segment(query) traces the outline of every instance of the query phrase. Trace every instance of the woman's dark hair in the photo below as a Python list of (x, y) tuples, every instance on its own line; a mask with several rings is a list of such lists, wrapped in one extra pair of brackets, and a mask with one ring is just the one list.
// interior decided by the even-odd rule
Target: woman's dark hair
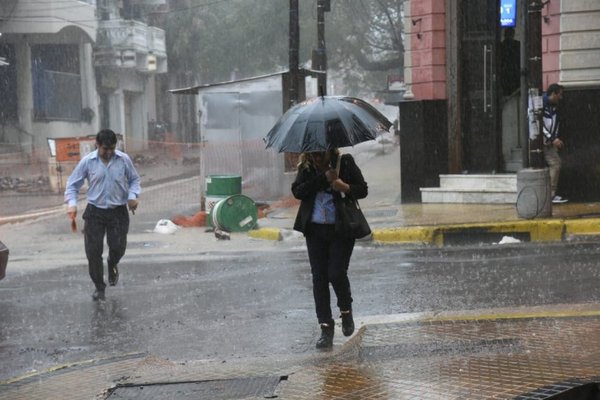
[[(298, 169), (307, 168), (311, 166), (312, 166), (312, 159), (310, 156), (311, 153), (301, 153), (299, 157), (299, 162), (297, 166)], [(338, 148), (334, 148), (326, 151), (330, 154), (329, 155), (330, 159), (336, 159), (337, 161), (337, 157), (341, 154)]]
[(117, 137), (114, 131), (113, 131), (109, 129), (103, 129), (98, 132), (96, 136), (96, 143), (100, 145), (101, 146), (107, 146), (109, 147), (116, 146), (117, 141)]

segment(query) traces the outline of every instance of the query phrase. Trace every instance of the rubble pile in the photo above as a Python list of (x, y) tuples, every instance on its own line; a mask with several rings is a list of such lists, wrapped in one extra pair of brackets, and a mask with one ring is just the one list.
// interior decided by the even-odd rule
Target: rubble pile
[(134, 164), (139, 166), (158, 165), (159, 161), (158, 156), (139, 154), (137, 154), (132, 157)]
[(19, 192), (46, 192), (50, 190), (49, 179), (47, 176), (42, 176), (32, 177), (27, 179), (20, 177), (0, 176), (0, 192), (14, 191)]

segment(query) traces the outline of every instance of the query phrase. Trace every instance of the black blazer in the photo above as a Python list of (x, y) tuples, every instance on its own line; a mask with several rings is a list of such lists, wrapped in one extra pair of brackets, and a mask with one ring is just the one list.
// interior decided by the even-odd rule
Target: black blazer
[[(295, 198), (302, 200), (295, 221), (293, 229), (305, 233), (309, 224), (310, 224), (316, 196), (318, 192), (324, 190), (330, 186), (327, 181), (325, 173), (321, 173), (312, 167), (304, 168), (301, 166), (297, 174), (295, 181), (292, 183), (291, 190)], [(361, 171), (350, 154), (343, 154), (341, 160), (339, 176), (342, 180), (350, 186), (350, 192), (346, 194), (351, 196), (356, 199), (360, 199), (365, 198), (368, 194), (368, 186), (364, 179)], [(334, 205), (341, 199), (341, 195), (338, 191), (333, 191)], [(339, 225), (339, 219), (336, 217), (336, 233), (341, 233), (341, 229)], [(337, 158), (331, 159), (331, 164), (335, 166), (337, 162)]]

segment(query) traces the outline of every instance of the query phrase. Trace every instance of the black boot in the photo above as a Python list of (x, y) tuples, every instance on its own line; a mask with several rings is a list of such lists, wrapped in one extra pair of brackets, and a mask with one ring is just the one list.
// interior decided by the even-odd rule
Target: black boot
[(322, 349), (331, 348), (333, 345), (334, 330), (335, 328), (333, 320), (328, 323), (320, 323), (321, 331), (321, 335), (316, 344), (316, 349)]
[(341, 313), (342, 325), (342, 331), (345, 337), (346, 336), (350, 336), (354, 333), (355, 327), (352, 314), (352, 310), (348, 310), (350, 311), (342, 311)]
[(103, 288), (102, 290), (96, 289), (92, 295), (92, 299), (95, 301), (100, 301), (98, 300), (104, 301), (105, 299), (105, 292)]

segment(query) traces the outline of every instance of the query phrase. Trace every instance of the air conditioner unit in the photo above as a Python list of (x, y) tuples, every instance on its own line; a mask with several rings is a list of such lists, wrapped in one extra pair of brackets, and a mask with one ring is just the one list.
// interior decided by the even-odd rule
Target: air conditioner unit
[(155, 55), (151, 54), (150, 53), (147, 57), (147, 70), (150, 71), (156, 71), (157, 67), (157, 59)]

